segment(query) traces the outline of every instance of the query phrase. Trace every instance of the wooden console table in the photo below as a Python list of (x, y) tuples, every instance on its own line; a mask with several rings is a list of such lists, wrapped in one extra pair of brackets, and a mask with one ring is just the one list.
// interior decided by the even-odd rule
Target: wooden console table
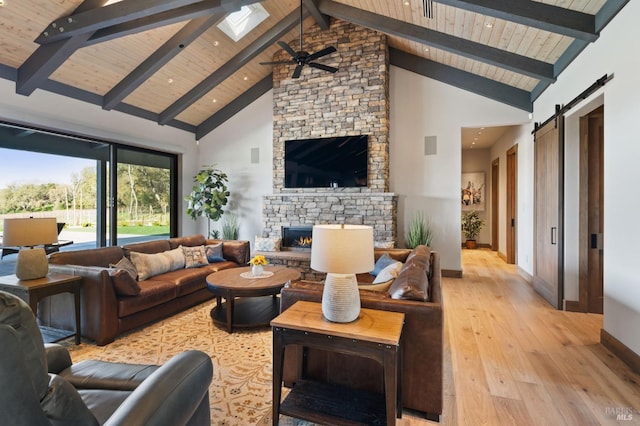
[[(340, 425), (375, 425), (380, 424), (395, 425), (396, 417), (401, 419), (400, 340), (404, 319), (403, 313), (369, 309), (361, 309), (358, 319), (350, 323), (333, 323), (323, 317), (320, 303), (299, 301), (271, 321), (273, 332), (273, 426), (278, 425), (280, 414), (325, 424)], [(376, 359), (383, 367), (385, 395), (351, 389), (326, 383), (298, 380), (281, 404), (282, 378), (285, 346), (292, 344)]]
[[(82, 277), (72, 275), (51, 273), (43, 278), (28, 280), (19, 280), (16, 275), (0, 276), (0, 290), (7, 292), (19, 297), (27, 303), (37, 319), (37, 314), (38, 302), (46, 297), (66, 292), (74, 294), (75, 308), (75, 343), (80, 345), (81, 337), (80, 314), (80, 290)], [(52, 342), (68, 337), (74, 334), (61, 334), (45, 328), (41, 330), (45, 342)]]

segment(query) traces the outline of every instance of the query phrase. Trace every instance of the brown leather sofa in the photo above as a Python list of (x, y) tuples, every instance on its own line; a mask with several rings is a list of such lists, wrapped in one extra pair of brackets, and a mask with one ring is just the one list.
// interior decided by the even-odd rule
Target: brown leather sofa
[[(360, 290), (362, 308), (366, 308), (400, 312), (405, 313), (405, 323), (403, 327), (401, 348), (402, 352), (401, 380), (402, 386), (402, 407), (423, 412), (428, 419), (439, 421), (443, 405), (443, 326), (444, 322), (442, 305), (441, 274), (438, 252), (430, 252), (428, 268), (425, 272), (429, 279), (429, 295), (427, 301), (392, 299), (388, 292), (374, 292), (367, 290)], [(328, 352), (313, 348), (302, 348), (289, 345), (285, 350), (284, 381), (289, 386), (295, 385), (297, 377), (328, 382), (353, 388), (363, 389), (381, 393), (383, 389), (382, 367), (373, 360), (355, 356)], [(322, 297), (322, 283), (308, 282), (291, 283), (281, 291), (281, 310), (285, 310), (299, 300), (320, 302)], [(412, 251), (408, 249), (376, 249), (375, 254), (376, 260), (386, 251), (392, 258), (405, 262)], [(366, 276), (358, 275), (358, 282), (370, 282)], [(302, 359), (302, 366), (298, 365), (298, 359)], [(388, 290), (393, 292), (393, 287)]]
[[(138, 282), (139, 293), (135, 295), (124, 295), (115, 290), (112, 266), (132, 252), (151, 254), (165, 252), (182, 246), (191, 247), (219, 243), (221, 240), (207, 240), (201, 235), (166, 239), (126, 245), (83, 250), (58, 252), (49, 256), (49, 271), (82, 276), (83, 280), (81, 294), (81, 336), (95, 341), (98, 346), (108, 344), (124, 332), (151, 322), (162, 319), (212, 298), (213, 294), (206, 288), (206, 276), (213, 272), (233, 267), (246, 266), (250, 255), (250, 245), (248, 241), (223, 241), (222, 253), (225, 260), (196, 268), (184, 268), (163, 273)], [(73, 315), (68, 315), (73, 309), (73, 300), (66, 294), (49, 297), (39, 304), (38, 315), (41, 324), (56, 328), (73, 330)]]

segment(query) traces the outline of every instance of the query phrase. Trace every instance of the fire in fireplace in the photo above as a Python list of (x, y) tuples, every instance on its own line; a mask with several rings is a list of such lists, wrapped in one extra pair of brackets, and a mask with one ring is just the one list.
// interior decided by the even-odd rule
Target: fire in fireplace
[(281, 229), (282, 233), (282, 247), (292, 249), (310, 249), (312, 244), (312, 227), (286, 227), (284, 225)]

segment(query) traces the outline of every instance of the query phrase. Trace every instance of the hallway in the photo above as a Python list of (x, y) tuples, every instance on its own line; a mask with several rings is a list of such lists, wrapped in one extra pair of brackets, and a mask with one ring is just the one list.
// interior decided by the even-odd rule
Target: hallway
[[(640, 424), (640, 375), (634, 373), (600, 344), (601, 315), (565, 312), (556, 310), (534, 292), (530, 286), (519, 274), (515, 266), (506, 264), (491, 250), (462, 250), (463, 279), (444, 278), (445, 339), (444, 384), (445, 407), (441, 425), (579, 425)], [(406, 418), (401, 424), (426, 424), (430, 423)]]

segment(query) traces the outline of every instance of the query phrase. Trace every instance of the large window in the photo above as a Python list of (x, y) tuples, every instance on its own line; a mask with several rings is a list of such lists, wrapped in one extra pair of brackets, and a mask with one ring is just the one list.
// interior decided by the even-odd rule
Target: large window
[(66, 223), (58, 239), (74, 241), (73, 248), (112, 245), (175, 236), (177, 229), (176, 201), (177, 175), (177, 156), (170, 154), (129, 147), (117, 144), (5, 123), (0, 123), (0, 217), (55, 216), (60, 223)]

